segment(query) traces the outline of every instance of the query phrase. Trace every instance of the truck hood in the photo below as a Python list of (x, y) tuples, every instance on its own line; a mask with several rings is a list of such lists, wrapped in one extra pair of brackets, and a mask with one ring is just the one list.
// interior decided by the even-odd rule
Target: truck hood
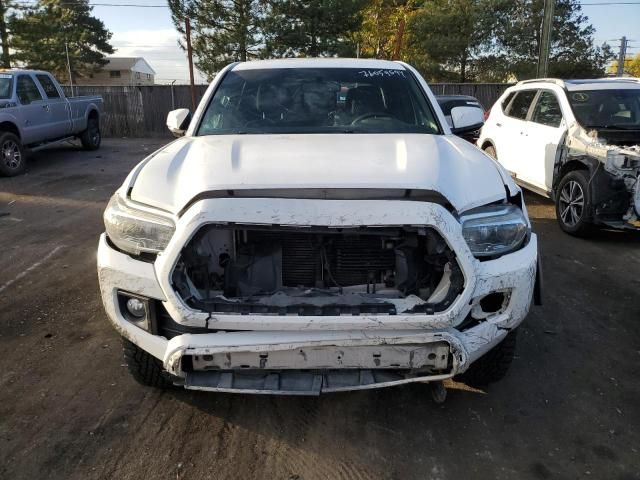
[(184, 137), (171, 143), (141, 163), (136, 171), (132, 172), (127, 189), (132, 200), (176, 214), (182, 210), (193, 198), (206, 192), (253, 189), (415, 189), (436, 192), (445, 197), (458, 212), (505, 198), (505, 184), (496, 164), (474, 146), (455, 136), (416, 134), (298, 134), (294, 135), (261, 135)]

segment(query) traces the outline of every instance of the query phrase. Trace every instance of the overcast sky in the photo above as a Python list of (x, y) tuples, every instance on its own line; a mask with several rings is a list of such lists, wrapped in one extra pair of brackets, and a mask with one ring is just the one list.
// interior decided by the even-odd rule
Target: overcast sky
[[(178, 36), (171, 21), (169, 8), (163, 0), (91, 0), (90, 4), (113, 3), (121, 3), (156, 6), (161, 8), (139, 8), (95, 5), (93, 14), (103, 20), (106, 26), (113, 34), (112, 43), (116, 49), (115, 56), (143, 56), (157, 73), (156, 78), (157, 83), (169, 83), (174, 80), (178, 83), (188, 83), (188, 72), (186, 55), (177, 45)], [(614, 0), (582, 0), (583, 10), (597, 30), (595, 37), (598, 44), (607, 41), (616, 51), (620, 43), (615, 40), (624, 35), (634, 40), (629, 51), (632, 55), (640, 52), (640, 0), (620, 0), (620, 5)], [(196, 82), (204, 84), (205, 78), (196, 72)], [(588, 5), (598, 3), (607, 5)], [(622, 4), (631, 2), (635, 4)]]

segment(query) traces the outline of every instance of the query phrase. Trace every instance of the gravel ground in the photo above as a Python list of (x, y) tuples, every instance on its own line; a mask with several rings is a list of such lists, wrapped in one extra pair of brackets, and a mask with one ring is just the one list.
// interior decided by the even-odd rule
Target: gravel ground
[(590, 241), (572, 238), (558, 230), (552, 203), (538, 196), (527, 195), (530, 213), (539, 237), (545, 277), (544, 306), (533, 309), (521, 330), (516, 360), (506, 379), (482, 392), (452, 383), (445, 405), (434, 405), (424, 385), (308, 398), (297, 398), (211, 394), (180, 390), (164, 392), (139, 386), (130, 378), (123, 363), (119, 338), (106, 319), (99, 296), (95, 264), (96, 240), (103, 229), (101, 215), (110, 195), (139, 160), (162, 144), (159, 140), (110, 139), (99, 152), (84, 152), (74, 147), (60, 147), (34, 154), (27, 175), (0, 179), (0, 479), (187, 479), (220, 478), (308, 480), (313, 479), (549, 479), (640, 479), (640, 392), (637, 369), (640, 364), (640, 234), (603, 231)]

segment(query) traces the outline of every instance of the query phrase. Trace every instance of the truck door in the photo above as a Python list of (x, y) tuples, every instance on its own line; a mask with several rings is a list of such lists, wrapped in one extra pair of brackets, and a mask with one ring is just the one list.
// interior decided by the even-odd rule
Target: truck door
[(50, 138), (53, 139), (59, 137), (63, 137), (71, 133), (70, 107), (69, 103), (64, 96), (50, 76), (43, 73), (41, 74), (36, 74), (36, 78), (46, 96), (45, 100), (48, 106), (51, 121), (50, 126)]
[(48, 105), (44, 100), (35, 82), (31, 76), (27, 74), (21, 74), (17, 76), (16, 85), (16, 95), (20, 103), (19, 112), (23, 135), (22, 142), (26, 145), (42, 142), (48, 138), (48, 128), (51, 116)]

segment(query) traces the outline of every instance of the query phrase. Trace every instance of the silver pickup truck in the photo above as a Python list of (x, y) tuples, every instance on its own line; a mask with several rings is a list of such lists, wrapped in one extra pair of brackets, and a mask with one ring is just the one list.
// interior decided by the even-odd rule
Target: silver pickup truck
[(34, 70), (22, 70), (13, 69), (0, 72), (0, 175), (13, 176), (24, 172), (26, 165), (25, 150), (33, 151), (57, 142), (79, 138), (84, 148), (91, 151), (99, 148), (101, 139), (100, 128), (100, 117), (103, 107), (103, 99), (98, 96), (87, 96), (67, 98), (55, 78), (47, 72)]

